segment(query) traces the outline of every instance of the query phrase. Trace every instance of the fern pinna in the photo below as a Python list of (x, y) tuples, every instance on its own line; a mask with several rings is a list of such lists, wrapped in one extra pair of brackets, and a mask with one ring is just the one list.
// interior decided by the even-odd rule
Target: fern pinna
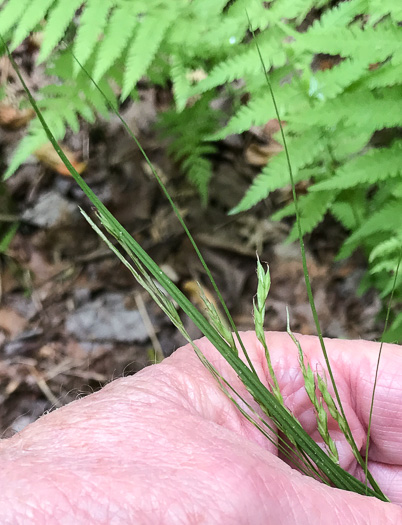
[[(43, 37), (37, 61), (47, 63), (48, 74), (59, 81), (42, 89), (39, 95), (44, 115), (57, 137), (62, 139), (67, 127), (77, 131), (80, 118), (92, 122), (97, 112), (108, 114), (104, 102), (80, 68), (80, 62), (114, 102), (116, 97), (108, 83), (111, 78), (118, 87), (121, 100), (134, 95), (137, 81), (145, 75), (155, 84), (172, 84), (176, 108), (164, 115), (162, 123), (172, 139), (171, 151), (198, 188), (205, 202), (212, 169), (210, 156), (215, 150), (214, 143), (230, 134), (244, 132), (254, 125), (263, 125), (275, 116), (255, 45), (248, 30), (249, 19), (270, 76), (282, 119), (286, 122), (286, 132), (296, 181), (308, 181), (308, 192), (300, 200), (304, 233), (311, 232), (329, 211), (351, 232), (339, 255), (346, 256), (360, 245), (372, 263), (364, 285), (376, 284), (386, 296), (391, 286), (390, 271), (396, 267), (402, 238), (401, 203), (402, 198), (401, 123), (402, 113), (400, 107), (402, 68), (401, 33), (402, 5), (394, 0), (355, 0), (332, 2), (325, 0), (274, 0), (270, 2), (243, 0), (38, 0), (6, 0), (1, 2), (0, 31), (15, 49), (32, 31), (41, 31)], [(232, 212), (249, 209), (276, 189), (289, 184), (284, 153), (278, 153), (254, 180), (245, 196)], [(5, 176), (10, 176), (32, 151), (46, 141), (41, 128), (34, 120), (19, 146)], [(223, 129), (218, 128), (222, 117), (215, 113), (211, 101), (226, 90), (234, 102), (233, 114)], [(402, 338), (402, 311), (394, 320), (391, 337)], [(294, 214), (291, 205), (274, 215), (278, 219)], [(400, 276), (396, 296), (402, 300), (402, 280)], [(241, 103), (246, 92), (249, 102), (245, 105)], [(72, 59), (72, 50), (79, 62)], [(290, 240), (297, 236), (292, 230)]]

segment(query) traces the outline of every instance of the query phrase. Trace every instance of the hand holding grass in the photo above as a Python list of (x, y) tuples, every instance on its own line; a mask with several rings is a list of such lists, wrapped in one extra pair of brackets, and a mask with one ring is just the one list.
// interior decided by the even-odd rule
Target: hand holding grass
[[(309, 524), (402, 524), (402, 421), (402, 355), (400, 347), (385, 344), (377, 387), (372, 424), (369, 467), (382, 489), (396, 505), (329, 487), (299, 473), (277, 457), (277, 450), (252, 424), (248, 422), (220, 389), (215, 380), (189, 346), (179, 350), (170, 358), (131, 377), (116, 380), (99, 392), (45, 416), (16, 436), (0, 443), (0, 522), (18, 524), (49, 523), (100, 524), (172, 524), (183, 523), (276, 525)], [(364, 452), (378, 344), (359, 341), (327, 340), (327, 346), (338, 387), (355, 440), (360, 450)], [(297, 349), (287, 334), (269, 333), (267, 337), (272, 363), (285, 403), (298, 417), (306, 430), (320, 442), (314, 411), (305, 391), (299, 364)], [(199, 348), (222, 375), (259, 411), (233, 370), (207, 340), (198, 341)], [(330, 432), (337, 444), (341, 465), (364, 481), (364, 476), (342, 434), (329, 420)], [(268, 371), (263, 347), (252, 332), (242, 337), (257, 373), (265, 384)], [(317, 338), (298, 336), (307, 360), (314, 371), (323, 372), (321, 352)]]

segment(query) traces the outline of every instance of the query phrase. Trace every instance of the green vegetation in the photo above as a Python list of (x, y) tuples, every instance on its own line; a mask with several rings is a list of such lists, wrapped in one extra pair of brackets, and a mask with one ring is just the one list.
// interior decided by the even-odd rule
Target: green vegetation
[[(397, 274), (389, 286), (389, 271), (397, 268), (402, 232), (400, 223), (394, 220), (401, 206), (400, 157), (401, 143), (394, 129), (400, 122), (398, 94), (401, 90), (398, 80), (402, 60), (398, 45), (398, 9), (389, 3), (352, 1), (329, 8), (326, 2), (314, 2), (318, 20), (303, 33), (300, 26), (314, 3), (279, 0), (265, 7), (262, 2), (220, 1), (137, 2), (102, 0), (82, 1), (10, 0), (3, 6), (0, 28), (14, 47), (31, 31), (41, 27), (44, 35), (38, 61), (48, 60), (48, 73), (61, 80), (40, 90), (37, 104), (13, 63), (37, 117), (17, 150), (6, 176), (10, 176), (26, 156), (49, 139), (68, 170), (96, 208), (102, 227), (119, 242), (121, 252), (87, 214), (83, 216), (169, 317), (241, 412), (269, 439), (278, 441), (278, 448), (290, 458), (294, 452), (304, 471), (330, 485), (387, 500), (371, 475), (354, 442), (333, 377), (317, 317), (307, 271), (302, 234), (311, 231), (329, 210), (352, 233), (340, 252), (342, 256), (363, 245), (373, 263), (372, 272), (382, 284), (384, 294), (394, 293), (401, 281)], [(176, 108), (163, 116), (162, 125), (172, 138), (171, 151), (205, 199), (212, 166), (207, 156), (215, 151), (214, 141), (273, 119), (286, 122), (286, 141), (282, 125), (279, 140), (284, 148), (259, 175), (233, 213), (250, 208), (274, 190), (291, 183), (294, 203), (275, 215), (277, 219), (295, 213), (297, 221), (289, 239), (299, 238), (309, 298), (335, 398), (330, 395), (325, 377), (313, 372), (289, 326), (287, 331), (297, 347), (307, 394), (316, 411), (317, 427), (327, 448), (325, 452), (311, 439), (285, 405), (275, 376), (263, 330), (266, 303), (270, 285), (269, 271), (257, 260), (258, 289), (254, 303), (255, 332), (264, 349), (271, 378), (269, 389), (261, 383), (208, 268), (161, 180), (150, 166), (189, 237), (222, 304), (226, 317), (223, 321), (213, 304), (204, 298), (208, 318), (200, 313), (99, 201), (74, 168), (57, 143), (68, 127), (77, 132), (80, 117), (92, 122), (97, 112), (107, 115), (111, 109), (120, 117), (111, 79), (120, 87), (120, 99), (135, 95), (136, 84), (145, 73), (152, 83), (173, 83)], [(204, 357), (186, 331), (172, 301), (176, 301), (234, 369), (253, 398), (289, 441), (284, 441), (265, 419), (260, 417)], [(367, 478), (364, 484), (340, 468), (336, 446), (328, 431), (328, 413), (338, 424)], [(222, 115), (213, 109), (211, 102), (226, 88), (237, 110), (224, 129), (219, 129)], [(310, 67), (319, 52), (329, 55), (330, 68), (324, 71)], [(306, 179), (310, 184), (308, 193), (298, 201), (294, 184)], [(389, 128), (388, 141), (373, 142), (373, 133)], [(268, 60), (272, 71), (269, 78), (260, 72)], [(243, 351), (247, 364), (239, 358), (236, 338)], [(251, 99), (245, 107), (239, 103), (245, 92)], [(195, 71), (202, 70), (204, 79), (196, 80)], [(170, 296), (171, 300), (155, 285), (156, 280)], [(229, 85), (236, 79), (243, 79), (244, 85)], [(402, 324), (401, 314), (394, 322), (394, 328)]]
[[(374, 284), (385, 298), (392, 288), (392, 271), (396, 268), (402, 239), (402, 156), (400, 99), (402, 94), (401, 6), (392, 0), (353, 0), (334, 3), (320, 0), (277, 0), (269, 3), (241, 0), (86, 0), (8, 0), (1, 2), (0, 32), (14, 50), (31, 32), (40, 31), (43, 37), (37, 62), (45, 63), (47, 72), (55, 81), (39, 90), (38, 105), (57, 140), (62, 139), (68, 127), (78, 132), (80, 119), (93, 122), (97, 114), (109, 115), (108, 105), (79, 65), (83, 65), (112, 103), (117, 104), (116, 85), (121, 100), (136, 96), (136, 84), (144, 75), (154, 84), (173, 87), (175, 106), (161, 116), (160, 126), (171, 140), (170, 151), (199, 192), (203, 204), (208, 200), (208, 184), (212, 174), (211, 156), (216, 150), (216, 142), (233, 133), (241, 133), (276, 118), (270, 95), (267, 91), (256, 49), (256, 43), (268, 68), (281, 115), (286, 126), (295, 182), (308, 181), (308, 192), (300, 198), (301, 227), (304, 233), (311, 233), (329, 211), (350, 233), (339, 254), (343, 258), (361, 247), (370, 262), (370, 269), (362, 284), (362, 291)], [(233, 213), (248, 209), (288, 182), (286, 155), (282, 152), (273, 158), (256, 178)], [(28, 156), (48, 139), (36, 118), (15, 152), (5, 177), (9, 177)], [(232, 111), (224, 116), (210, 103), (223, 93), (232, 100)], [(399, 340), (402, 335), (402, 313), (396, 310), (388, 339)], [(273, 216), (277, 220), (295, 214), (294, 205), (290, 204)], [(402, 279), (401, 275), (396, 284), (395, 300), (402, 300)], [(250, 38), (245, 8), (257, 40)], [(295, 226), (288, 240), (298, 238)], [(248, 104), (242, 103), (247, 94)]]
[[(95, 207), (103, 228), (116, 239), (124, 252), (128, 255), (132, 262), (127, 261), (125, 257), (112, 243), (88, 215), (84, 213), (85, 218), (109, 247), (168, 316), (174, 325), (192, 345), (199, 358), (214, 376), (227, 396), (233, 401), (245, 417), (249, 420), (271, 441), (278, 439), (277, 447), (292, 461), (296, 458), (296, 464), (305, 474), (314, 476), (329, 485), (378, 498), (382, 501), (389, 501), (375, 482), (358, 450), (347, 422), (333, 378), (325, 348), (322, 341), (324, 355), (328, 366), (328, 372), (335, 390), (337, 404), (331, 397), (324, 378), (319, 376), (315, 379), (310, 368), (305, 366), (302, 349), (288, 327), (288, 331), (299, 350), (300, 361), (308, 394), (317, 412), (317, 426), (328, 448), (328, 456), (303, 429), (298, 421), (284, 404), (270, 361), (269, 352), (263, 333), (266, 301), (270, 286), (269, 272), (257, 261), (258, 286), (255, 307), (255, 325), (257, 338), (262, 339), (268, 366), (272, 375), (272, 381), (268, 388), (260, 380), (236, 330), (236, 336), (249, 366), (240, 359), (232, 334), (227, 331), (226, 322), (222, 320), (212, 303), (205, 302), (211, 321), (199, 312), (99, 200), (80, 176), (60, 147), (45, 120), (41, 111), (19, 72), (19, 68), (9, 53), (10, 59), (50, 142), (73, 177)], [(188, 334), (171, 299), (177, 302), (184, 311), (234, 369), (248, 391), (263, 411), (283, 434), (285, 440), (265, 418), (259, 416), (250, 405), (207, 360)], [(365, 470), (366, 479), (364, 484), (339, 466), (336, 447), (328, 433), (327, 414), (315, 391), (315, 380), (330, 413), (337, 422), (351, 446), (357, 461)], [(204, 261), (164, 185), (153, 168), (138, 142), (116, 109), (114, 110), (139, 147), (185, 230), (203, 265)], [(300, 218), (291, 168), (289, 172), (292, 184), (298, 228), (300, 233)], [(207, 273), (224, 307), (229, 323), (233, 322), (207, 267)], [(306, 263), (302, 237), (299, 236), (304, 268)], [(171, 300), (157, 287), (153, 279), (157, 281), (169, 295)], [(305, 269), (306, 286), (311, 291), (308, 275)], [(100, 94), (108, 101), (91, 77)], [(311, 306), (315, 314), (314, 302), (311, 297)]]

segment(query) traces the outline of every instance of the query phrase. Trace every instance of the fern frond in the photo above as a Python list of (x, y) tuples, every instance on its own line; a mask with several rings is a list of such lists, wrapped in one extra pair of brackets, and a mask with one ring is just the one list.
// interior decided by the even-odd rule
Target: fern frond
[(135, 86), (137, 82), (145, 73), (148, 67), (152, 61), (159, 47), (161, 42), (173, 20), (176, 15), (176, 9), (169, 9), (164, 12), (158, 11), (157, 16), (149, 14), (142, 18), (137, 31), (129, 46), (125, 66), (125, 71), (123, 79), (122, 93), (121, 97), (123, 101)]
[(345, 242), (341, 252), (356, 247), (361, 240), (379, 232), (392, 232), (395, 228), (395, 218), (398, 218), (402, 216), (402, 202), (398, 201), (391, 201), (381, 209), (371, 214), (371, 216), (366, 220), (362, 226), (352, 233), (350, 237)]
[(402, 80), (402, 56), (397, 59), (394, 55), (391, 60), (372, 71), (358, 83), (358, 87), (365, 87), (370, 89), (381, 88), (401, 84)]
[[(206, 79), (198, 83), (193, 89), (191, 94), (194, 95), (204, 93), (211, 89), (226, 83), (251, 75), (260, 74), (261, 70), (261, 66), (258, 54), (254, 46), (238, 46), (245, 50), (214, 67)], [(258, 39), (262, 55), (266, 57), (267, 63), (274, 67), (278, 67), (283, 66), (286, 62), (286, 55), (278, 39), (279, 36), (278, 31), (273, 30), (270, 34), (275, 33), (268, 38), (267, 34), (262, 34), (263, 38)]]
[(308, 1), (302, 0), (281, 0), (273, 3), (273, 4), (269, 10), (271, 15), (270, 23), (277, 23), (284, 18), (289, 19), (296, 19), (297, 24), (301, 22), (314, 5), (315, 2)]
[[(221, 129), (215, 134), (208, 137), (209, 140), (220, 140), (231, 134), (240, 133), (250, 129), (253, 126), (260, 126), (264, 125), (271, 119), (276, 118), (276, 115), (270, 94), (265, 89), (262, 94), (258, 94), (252, 98), (248, 104), (240, 107), (225, 127)], [(291, 85), (285, 85), (275, 90), (277, 104), (282, 118), (286, 120), (296, 106), (300, 112), (303, 107), (308, 108), (308, 102), (304, 94)]]
[(30, 32), (34, 30), (36, 26), (45, 16), (49, 9), (55, 2), (55, 0), (31, 0), (19, 21), (14, 33), (11, 45), (11, 49), (15, 49), (26, 37)]
[(345, 228), (352, 231), (358, 228), (363, 222), (367, 213), (366, 194), (365, 190), (358, 188), (353, 188), (353, 189), (342, 192), (338, 195), (337, 200), (331, 205), (331, 213)]
[(341, 165), (350, 160), (351, 156), (358, 154), (368, 145), (374, 131), (366, 126), (350, 126), (339, 123), (335, 128), (327, 132), (327, 139), (333, 161), (335, 161)]
[(7, 31), (11, 29), (23, 15), (24, 12), (30, 0), (9, 0), (9, 1), (4, 8), (2, 8), (0, 20), (0, 34), (4, 35)]
[(315, 90), (325, 99), (334, 98), (344, 91), (346, 87), (350, 86), (354, 82), (361, 78), (367, 71), (371, 60), (356, 60), (348, 59), (343, 61), (329, 70), (316, 72), (312, 78), (312, 81), (316, 82)]
[[(238, 0), (231, 4), (228, 9), (228, 16), (240, 21), (245, 20), (247, 27), (248, 23), (247, 17), (248, 16), (251, 24), (251, 28), (255, 31), (258, 29), (264, 29), (272, 18), (270, 15), (270, 10), (265, 8), (263, 2), (257, 1), (251, 2), (248, 0)], [(245, 15), (246, 11), (248, 12), (246, 17)]]
[[(103, 97), (98, 90), (93, 90), (92, 85), (88, 83), (86, 74), (82, 70), (75, 80), (72, 74), (74, 60), (69, 47), (47, 68), (47, 74), (60, 78), (64, 82), (45, 86), (39, 90), (38, 104), (57, 139), (63, 139), (68, 126), (75, 132), (79, 131), (79, 118), (91, 123), (95, 121), (95, 113), (102, 114), (106, 119), (109, 115), (109, 110)], [(31, 122), (26, 136), (20, 143), (15, 151), (5, 176), (7, 178), (38, 148), (48, 141), (39, 122), (35, 119)], [(99, 83), (99, 87), (106, 93), (111, 103), (115, 105), (117, 101), (107, 79), (102, 79)]]
[[(329, 209), (336, 196), (336, 193), (331, 191), (325, 191), (317, 193), (309, 193), (299, 198), (299, 206), (301, 217), (301, 226), (303, 235), (309, 233), (323, 220), (325, 215)], [(298, 237), (298, 231), (297, 226), (295, 223), (287, 239), (287, 242), (294, 242)]]
[(191, 11), (194, 15), (201, 14), (201, 17), (208, 18), (216, 16), (220, 14), (227, 4), (227, 0), (192, 0), (190, 7)]
[(73, 18), (76, 11), (82, 3), (82, 0), (71, 0), (67, 1), (59, 0), (56, 6), (51, 10), (46, 24), (46, 28), (44, 32), (43, 40), (37, 60), (39, 64), (44, 61), (50, 54), (63, 37), (69, 24)]
[[(302, 34), (298, 34), (295, 47), (299, 52), (304, 51), (308, 51), (314, 53), (325, 53), (333, 55), (340, 55), (344, 57), (353, 57), (366, 60), (371, 60), (372, 63), (377, 62), (382, 62), (392, 55), (400, 42), (402, 31), (397, 27), (385, 29), (380, 26), (375, 28), (369, 27), (363, 31), (358, 28), (345, 28), (339, 27), (326, 30), (324, 39), (322, 31), (309, 31)], [(373, 42), (379, 43), (373, 47)]]
[[(291, 130), (295, 132), (303, 132), (306, 125), (307, 116), (309, 126), (320, 126), (327, 128), (336, 126), (339, 122), (343, 122), (346, 126), (366, 126), (374, 132), (374, 130), (397, 126), (400, 124), (400, 100), (402, 93), (400, 86), (396, 86), (386, 90), (380, 95), (374, 94), (368, 90), (362, 90), (355, 93), (344, 92), (336, 98), (321, 103), (317, 102), (314, 107), (308, 113), (308, 117), (305, 113), (289, 115), (287, 119)], [(364, 99), (364, 105), (360, 102)], [(370, 107), (370, 111), (366, 110)]]
[(376, 259), (385, 257), (396, 256), (398, 255), (402, 245), (402, 231), (398, 234), (396, 234), (392, 237), (378, 244), (371, 252), (369, 256), (369, 261), (372, 262)]
[(374, 274), (386, 271), (387, 272), (392, 272), (395, 268), (395, 261), (392, 259), (386, 259), (370, 267), (370, 274)]
[(172, 59), (171, 69), (170, 69), (173, 85), (173, 93), (175, 101), (177, 111), (180, 112), (184, 109), (188, 98), (189, 84), (186, 75), (186, 70), (184, 66), (183, 62), (179, 56), (175, 55)]
[(320, 182), (314, 185), (310, 190), (320, 192), (326, 190), (337, 190), (349, 188), (360, 184), (369, 185), (402, 175), (402, 141), (397, 141), (389, 148), (373, 149), (363, 155), (344, 164), (331, 179)]
[[(106, 25), (109, 13), (114, 4), (113, 0), (87, 0), (84, 10), (81, 16), (74, 44), (74, 53), (80, 63), (84, 66), (94, 50), (103, 31)], [(75, 76), (80, 72), (80, 66), (75, 62), (74, 69)]]
[(94, 79), (97, 83), (115, 61), (122, 53), (132, 35), (134, 29), (139, 22), (140, 6), (137, 5), (135, 9), (131, 1), (126, 3), (118, 5), (112, 12), (108, 22), (105, 34), (103, 39), (97, 48), (97, 58), (93, 73)]
[(320, 35), (332, 31), (334, 27), (338, 27), (347, 26), (358, 15), (364, 12), (367, 7), (367, 0), (352, 0), (347, 2), (342, 2), (335, 6), (326, 10), (318, 20), (314, 21), (308, 32), (313, 35)]
[[(268, 196), (270, 192), (284, 186), (288, 183), (289, 177), (286, 158), (284, 151), (275, 156), (256, 178), (238, 205), (230, 211), (232, 214), (247, 210)], [(320, 156), (323, 150), (324, 146), (320, 139), (320, 135), (319, 130), (309, 129), (303, 137), (298, 137), (288, 140), (288, 147), (291, 154), (291, 159), (295, 182), (302, 180), (299, 175), (299, 169), (311, 163)]]
[(207, 188), (212, 172), (212, 166), (208, 157), (216, 151), (216, 147), (211, 143), (204, 141), (203, 138), (212, 132), (218, 125), (219, 120), (222, 116), (222, 112), (212, 109), (210, 103), (214, 94), (208, 94), (196, 102), (193, 106), (185, 108), (180, 114), (170, 110), (162, 114), (162, 118), (158, 125), (162, 136), (168, 137), (172, 140), (168, 147), (168, 151), (176, 161), (180, 162), (188, 177), (201, 193), (203, 203), (205, 203), (208, 195)]
[(205, 157), (205, 153), (199, 154), (200, 152), (196, 150), (192, 152), (190, 156), (183, 162), (182, 167), (185, 171), (189, 180), (197, 189), (201, 197), (202, 204), (205, 206), (208, 201), (208, 189), (210, 180), (212, 176), (212, 163), (209, 159)]
[(374, 24), (378, 22), (378, 20), (389, 14), (394, 21), (394, 22), (399, 23), (402, 18), (402, 5), (398, 2), (393, 1), (395, 0), (370, 0), (368, 7), (368, 13), (370, 16), (369, 22)]
[[(384, 283), (384, 284), (380, 290), (380, 298), (384, 298), (390, 295), (392, 291), (393, 287), (393, 278), (390, 279), (389, 276), (393, 277), (393, 273), (397, 266), (399, 257), (393, 261), (393, 267), (387, 272), (388, 278)], [(395, 290), (398, 292), (399, 300), (401, 300), (400, 290), (402, 289), (402, 277), (399, 273), (395, 285)], [(399, 339), (401, 336), (401, 332), (399, 332), (398, 337)]]
[[(391, 325), (390, 329), (389, 330), (390, 334), (399, 334), (402, 328), (402, 312), (399, 312), (399, 313), (395, 318)], [(395, 335), (391, 335), (391, 339), (388, 334), (387, 332), (387, 340), (390, 341), (398, 341), (398, 337), (395, 337)]]
[(391, 195), (396, 198), (402, 198), (402, 181), (400, 181), (398, 180), (393, 186), (392, 188)]
[[(47, 137), (40, 123), (35, 119), (29, 126), (28, 132), (25, 136), (19, 143), (14, 153), (10, 163), (6, 171), (3, 176), (3, 180), (8, 179), (29, 156), (37, 149), (48, 141)], [(57, 140), (61, 140), (63, 137), (65, 132), (65, 128), (63, 124), (57, 116), (51, 114), (52, 120), (48, 121), (49, 126)]]

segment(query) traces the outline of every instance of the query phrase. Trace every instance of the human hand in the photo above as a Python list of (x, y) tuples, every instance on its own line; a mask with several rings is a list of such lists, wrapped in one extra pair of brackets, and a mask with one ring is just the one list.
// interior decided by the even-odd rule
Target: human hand
[[(278, 457), (276, 448), (250, 423), (242, 416), (188, 346), (178, 350), (162, 363), (147, 368), (133, 376), (116, 380), (98, 392), (44, 416), (12, 438), (0, 442), (0, 524), (111, 524), (250, 524), (255, 525), (350, 524), (402, 524), (402, 349), (395, 345), (384, 345), (372, 422), (369, 468), (383, 490), (396, 505), (326, 486), (294, 470)], [(360, 450), (364, 449), (375, 367), (380, 344), (361, 341), (326, 340), (335, 378), (355, 440)], [(314, 412), (305, 392), (295, 346), (286, 333), (266, 333), (271, 357), (285, 401), (311, 435), (318, 441)], [(207, 340), (202, 338), (197, 344), (211, 362), (244, 397), (250, 398), (234, 372)], [(241, 335), (259, 377), (266, 384), (267, 369), (262, 348), (252, 332)], [(340, 432), (334, 431), (342, 466), (363, 480), (363, 476)], [(297, 336), (313, 369), (323, 360), (317, 337)]]

